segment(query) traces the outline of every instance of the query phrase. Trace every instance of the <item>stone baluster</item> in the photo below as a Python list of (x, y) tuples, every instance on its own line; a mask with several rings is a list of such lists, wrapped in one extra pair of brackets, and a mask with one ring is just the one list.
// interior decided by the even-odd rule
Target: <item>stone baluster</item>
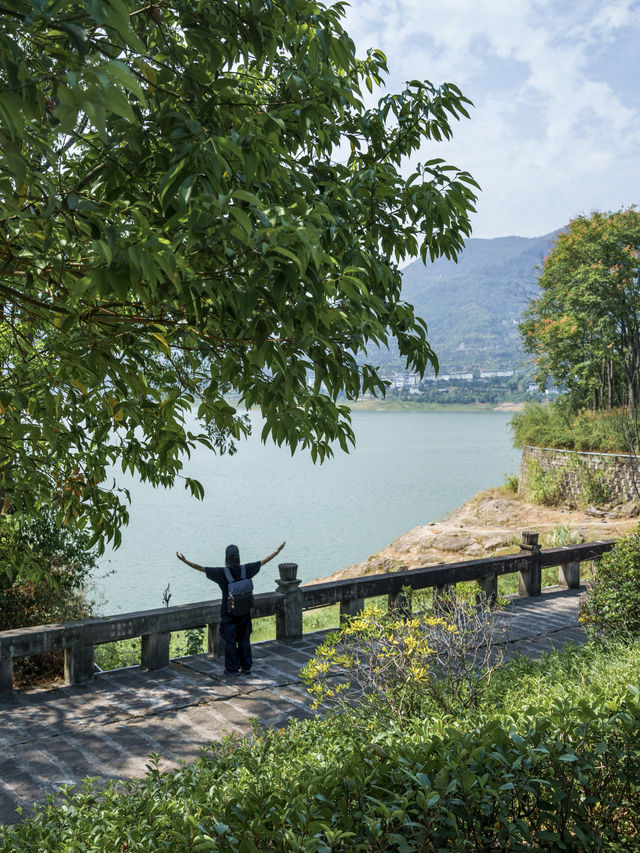
[(220, 632), (220, 624), (218, 620), (207, 624), (207, 636), (208, 654), (214, 657), (220, 657), (224, 656), (224, 641)]
[(280, 576), (277, 580), (277, 590), (282, 596), (282, 604), (276, 614), (276, 640), (287, 644), (302, 638), (303, 593), (299, 588), (301, 581), (297, 577), (298, 563), (279, 563), (278, 567)]
[(157, 633), (142, 635), (141, 652), (141, 664), (144, 669), (151, 671), (163, 668), (169, 665), (169, 656), (170, 632), (159, 632)]
[(348, 619), (361, 613), (364, 608), (364, 598), (354, 598), (340, 601), (340, 624), (344, 624)]
[(13, 662), (11, 653), (9, 648), (0, 646), (0, 698), (6, 698), (12, 695), (13, 689)]
[(450, 609), (449, 605), (455, 595), (455, 584), (441, 584), (433, 587), (433, 603), (434, 613), (442, 615), (446, 613)]
[(521, 596), (536, 596), (541, 594), (541, 580), (540, 547), (538, 544), (538, 533), (530, 531), (523, 531), (522, 536), (521, 550), (530, 552), (529, 568), (518, 573), (518, 591)]
[(558, 583), (559, 585), (568, 589), (578, 589), (580, 586), (580, 578), (581, 570), (579, 560), (562, 564), (558, 567)]
[(494, 572), (477, 581), (479, 589), (479, 591), (477, 596), (478, 602), (487, 603), (490, 605), (494, 604), (497, 598), (498, 590), (498, 579), (496, 573)]
[(400, 616), (407, 617), (411, 615), (412, 609), (412, 603), (411, 594), (407, 595), (402, 589), (401, 591), (388, 594), (388, 609), (390, 613), (394, 613)]
[(94, 663), (94, 644), (78, 644), (64, 649), (64, 677), (67, 684), (75, 684), (84, 683), (92, 680), (95, 672)]

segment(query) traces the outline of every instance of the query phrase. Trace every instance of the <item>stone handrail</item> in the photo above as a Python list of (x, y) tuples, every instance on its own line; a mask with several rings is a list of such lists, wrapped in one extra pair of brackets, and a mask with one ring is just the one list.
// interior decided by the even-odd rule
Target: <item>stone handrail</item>
[[(597, 559), (614, 546), (615, 540), (587, 543), (542, 551), (538, 545), (538, 533), (523, 533), (521, 553), (302, 586), (297, 576), (297, 563), (280, 563), (276, 592), (256, 594), (253, 614), (255, 618), (276, 615), (276, 638), (286, 644), (302, 637), (302, 615), (304, 610), (340, 603), (341, 619), (361, 611), (366, 598), (388, 595), (389, 608), (406, 606), (403, 590), (434, 589), (434, 596), (461, 581), (477, 581), (482, 592), (491, 600), (497, 595), (497, 579), (499, 575), (518, 572), (520, 595), (539, 595), (541, 590), (541, 568), (559, 566), (558, 584), (570, 588), (580, 587), (580, 563)], [(0, 695), (6, 697), (12, 693), (13, 658), (59, 650), (65, 652), (65, 682), (72, 684), (84, 682), (94, 677), (94, 645), (141, 636), (141, 666), (150, 671), (169, 665), (169, 642), (171, 632), (207, 626), (208, 630), (208, 646), (210, 654), (221, 655), (223, 650), (219, 630), (220, 599), (66, 623), (14, 629), (0, 632)]]

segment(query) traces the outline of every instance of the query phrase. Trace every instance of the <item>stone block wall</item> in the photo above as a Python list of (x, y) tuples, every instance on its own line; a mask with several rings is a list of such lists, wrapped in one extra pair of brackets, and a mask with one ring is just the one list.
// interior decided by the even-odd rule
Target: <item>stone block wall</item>
[(537, 465), (541, 471), (545, 473), (557, 471), (564, 502), (577, 505), (590, 502), (589, 498), (595, 488), (601, 484), (605, 485), (608, 502), (621, 503), (640, 500), (640, 458), (633, 455), (623, 454), (595, 453), (525, 446), (522, 455), (518, 493), (522, 495), (527, 493), (529, 477), (533, 466)]

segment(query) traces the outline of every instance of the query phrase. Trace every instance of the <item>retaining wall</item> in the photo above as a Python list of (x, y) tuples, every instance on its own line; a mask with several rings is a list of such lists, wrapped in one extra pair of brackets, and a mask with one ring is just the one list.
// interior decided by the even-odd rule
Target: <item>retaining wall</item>
[(525, 446), (522, 455), (518, 493), (523, 495), (527, 493), (529, 477), (536, 465), (545, 473), (557, 471), (560, 481), (564, 500), (569, 503), (581, 504), (585, 502), (592, 502), (593, 493), (604, 484), (607, 495), (607, 502), (617, 503), (640, 500), (640, 459), (634, 455), (622, 454), (596, 453)]

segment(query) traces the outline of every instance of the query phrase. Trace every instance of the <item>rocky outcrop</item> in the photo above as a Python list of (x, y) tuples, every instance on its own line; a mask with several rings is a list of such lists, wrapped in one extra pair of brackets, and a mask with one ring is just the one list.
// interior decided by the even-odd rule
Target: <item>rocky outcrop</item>
[(479, 494), (440, 521), (416, 527), (405, 533), (380, 552), (369, 556), (366, 560), (318, 581), (389, 572), (518, 551), (524, 529), (538, 531), (543, 548), (573, 543), (615, 538), (625, 534), (637, 525), (639, 508), (637, 503), (604, 509), (592, 508), (583, 511), (535, 505), (502, 489), (493, 489)]

